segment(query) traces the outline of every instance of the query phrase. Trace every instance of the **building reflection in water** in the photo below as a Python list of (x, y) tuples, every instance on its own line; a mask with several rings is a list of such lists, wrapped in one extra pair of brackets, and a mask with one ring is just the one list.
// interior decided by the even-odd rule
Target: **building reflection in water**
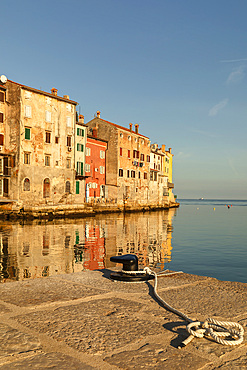
[(58, 274), (76, 272), (84, 270), (96, 270), (116, 266), (110, 262), (110, 256), (131, 253), (138, 255), (140, 266), (148, 266), (164, 269), (165, 264), (170, 262), (172, 257), (172, 222), (176, 209), (146, 213), (115, 214), (103, 215), (76, 220), (57, 220), (50, 222), (17, 223), (3, 222), (0, 226), (0, 282), (44, 277)]

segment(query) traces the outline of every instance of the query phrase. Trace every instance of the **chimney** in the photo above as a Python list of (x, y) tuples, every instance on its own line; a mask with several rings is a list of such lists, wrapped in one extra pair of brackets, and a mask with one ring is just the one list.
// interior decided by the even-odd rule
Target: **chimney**
[(97, 130), (96, 126), (93, 130), (92, 135), (94, 138), (97, 138)]
[(165, 149), (166, 145), (162, 144), (162, 152), (165, 153)]
[(132, 131), (132, 123), (130, 123), (129, 126), (130, 131)]
[(169, 148), (169, 152), (171, 155), (171, 149), (173, 148)]
[(57, 96), (57, 94), (58, 90), (56, 88), (52, 88), (51, 91), (52, 94), (56, 96)]
[(135, 124), (135, 133), (138, 134), (139, 124)]
[(63, 98), (69, 100), (69, 95), (63, 95)]
[(78, 119), (79, 123), (83, 123), (84, 125), (84, 116), (80, 114), (79, 117), (79, 121)]
[(98, 111), (96, 113), (97, 118), (100, 118), (100, 113), (102, 112)]

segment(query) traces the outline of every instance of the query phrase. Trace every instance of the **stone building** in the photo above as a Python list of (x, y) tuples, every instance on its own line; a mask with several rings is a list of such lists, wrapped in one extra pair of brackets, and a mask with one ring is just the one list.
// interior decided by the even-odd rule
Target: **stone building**
[(87, 123), (88, 128), (92, 130), (97, 130), (97, 137), (108, 142), (108, 147), (106, 153), (106, 187), (109, 201), (121, 205), (135, 204), (136, 205), (146, 205), (149, 201), (149, 173), (150, 151), (150, 142), (149, 138), (139, 133), (139, 125), (136, 123), (134, 131), (132, 123), (126, 128), (100, 118), (100, 113), (98, 110), (96, 117)]
[[(18, 202), (20, 206), (65, 203), (72, 203), (75, 190), (75, 161), (74, 152), (76, 107), (77, 103), (69, 99), (69, 95), (58, 96), (57, 89), (53, 88), (50, 93), (39, 90), (8, 80), (0, 84), (0, 133), (1, 150), (0, 155), (0, 172), (2, 188), (0, 195), (0, 202)], [(1, 163), (3, 169), (1, 174)]]

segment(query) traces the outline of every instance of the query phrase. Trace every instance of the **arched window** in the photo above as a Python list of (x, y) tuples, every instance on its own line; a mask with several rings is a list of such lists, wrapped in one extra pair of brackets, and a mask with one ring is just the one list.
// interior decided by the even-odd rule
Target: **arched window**
[(26, 179), (25, 177), (23, 185), (23, 190), (26, 191), (30, 191), (30, 181), (27, 177)]
[(65, 187), (65, 191), (66, 193), (70, 193), (70, 181), (66, 181)]
[(47, 179), (44, 179), (43, 186), (43, 196), (44, 198), (48, 198), (50, 195), (50, 182), (49, 178), (45, 178)]

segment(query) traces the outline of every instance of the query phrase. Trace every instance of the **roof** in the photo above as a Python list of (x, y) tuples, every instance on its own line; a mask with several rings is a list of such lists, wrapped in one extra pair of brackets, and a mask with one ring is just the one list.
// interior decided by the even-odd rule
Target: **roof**
[(118, 128), (122, 130), (128, 131), (130, 133), (143, 137), (149, 140), (150, 140), (149, 137), (143, 135), (135, 132), (135, 131), (129, 129), (122, 126), (116, 124), (109, 121), (107, 121), (101, 118), (97, 117), (94, 118), (94, 119), (88, 122), (88, 123), (94, 120), (95, 119), (100, 120)]
[(55, 98), (59, 100), (61, 100), (67, 102), (71, 104), (77, 105), (78, 103), (72, 100), (68, 99), (55, 95), (51, 93), (50, 93), (40, 90), (30, 87), (27, 86), (10, 80), (8, 78), (8, 82), (10, 82), (19, 86), (21, 86), (20, 87), (33, 92), (48, 96), (49, 97)]
[(93, 136), (94, 135), (88, 135), (87, 133), (87, 139), (89, 139), (102, 142), (103, 143), (108, 144), (108, 141), (101, 139), (98, 138)]

